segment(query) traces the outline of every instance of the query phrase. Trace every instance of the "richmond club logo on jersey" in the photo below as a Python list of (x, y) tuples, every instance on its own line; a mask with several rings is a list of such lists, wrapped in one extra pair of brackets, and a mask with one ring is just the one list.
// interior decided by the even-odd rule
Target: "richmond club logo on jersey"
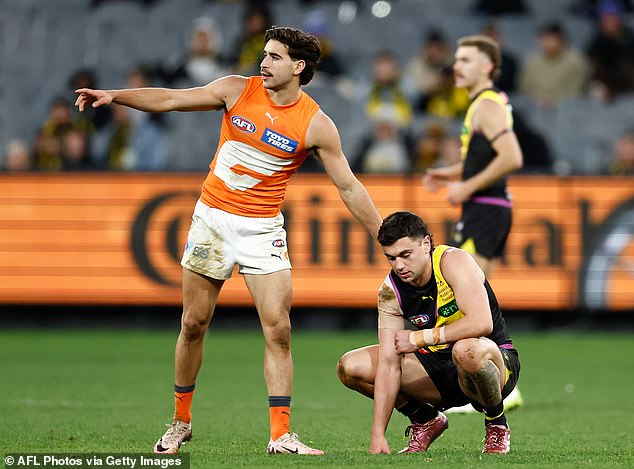
[(253, 133), (256, 131), (256, 127), (254, 123), (249, 120), (245, 118), (240, 116), (234, 115), (231, 119), (232, 124), (237, 128), (242, 131), (248, 133)]

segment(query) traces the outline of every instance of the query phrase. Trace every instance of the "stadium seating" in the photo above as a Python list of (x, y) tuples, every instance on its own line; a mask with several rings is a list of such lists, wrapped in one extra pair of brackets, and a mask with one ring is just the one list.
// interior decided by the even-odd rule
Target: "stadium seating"
[[(240, 34), (244, 5), (239, 2), (188, 0), (163, 0), (149, 7), (127, 0), (103, 2), (94, 8), (89, 0), (4, 0), (0, 20), (0, 103), (0, 149), (12, 138), (18, 137), (30, 140), (45, 117), (51, 99), (60, 94), (73, 98), (67, 82), (71, 74), (79, 68), (94, 67), (101, 87), (124, 87), (126, 72), (139, 63), (157, 63), (183, 53), (186, 33), (193, 19), (204, 14), (217, 19), (227, 50)], [(329, 34), (352, 79), (357, 81), (367, 76), (372, 55), (383, 48), (394, 51), (403, 63), (418, 51), (426, 29), (440, 26), (451, 43), (461, 35), (477, 33), (488, 19), (471, 11), (472, 2), (467, 0), (445, 0), (441, 1), (403, 0), (393, 1), (391, 14), (385, 18), (377, 18), (371, 14), (372, 1), (359, 1), (356, 16), (351, 24), (342, 24), (338, 18), (340, 1), (312, 1), (309, 6), (298, 0), (279, 0), (271, 3), (274, 23), (301, 27), (308, 8), (321, 10), (328, 19)], [(521, 96), (513, 96), (513, 102), (552, 145), (557, 159), (567, 164), (570, 171), (588, 174), (601, 169), (600, 155), (617, 135), (633, 122), (634, 97), (625, 97), (609, 105), (600, 105), (588, 100), (578, 100), (566, 103), (556, 112), (537, 109)], [(555, 17), (562, 18), (572, 44), (583, 49), (594, 29), (590, 20), (568, 13), (569, 0), (528, 0), (529, 14), (496, 18), (506, 47), (520, 59), (535, 47), (535, 33), (542, 22)], [(173, 156), (169, 170), (205, 170), (217, 136), (217, 117), (178, 114), (168, 118), (169, 140)], [(339, 126), (347, 154), (354, 150), (365, 129), (359, 108), (329, 85), (316, 85), (310, 90)]]

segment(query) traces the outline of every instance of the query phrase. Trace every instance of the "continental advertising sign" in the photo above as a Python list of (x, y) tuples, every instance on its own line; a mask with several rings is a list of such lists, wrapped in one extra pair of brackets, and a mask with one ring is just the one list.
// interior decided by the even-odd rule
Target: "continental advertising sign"
[[(204, 174), (82, 174), (28, 175), (0, 174), (0, 304), (181, 304), (179, 261)], [(504, 261), (497, 267), (490, 280), (504, 308), (561, 310), (575, 308), (623, 310), (634, 308), (634, 189), (630, 178), (569, 178), (516, 176), (510, 182), (514, 205), (513, 226)], [(284, 208), (290, 254), (293, 265), (293, 298), (296, 306), (374, 307), (378, 288), (389, 268), (378, 247), (349, 213), (326, 175), (296, 175), (290, 183)], [(460, 211), (446, 203), (444, 193), (429, 193), (422, 188), (419, 177), (374, 176), (361, 178), (383, 216), (402, 209), (414, 211), (426, 219), (438, 243), (446, 242)], [(225, 305), (251, 305), (251, 299), (238, 273), (224, 285), (220, 300)]]

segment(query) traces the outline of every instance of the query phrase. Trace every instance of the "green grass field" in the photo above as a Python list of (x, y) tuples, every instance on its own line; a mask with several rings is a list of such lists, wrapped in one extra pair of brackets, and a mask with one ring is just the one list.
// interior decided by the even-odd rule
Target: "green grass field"
[[(263, 343), (259, 331), (244, 333), (212, 330), (206, 340), (205, 359), (194, 399), (194, 439), (181, 450), (190, 454), (192, 468), (238, 467), (457, 467), (521, 465), (531, 467), (634, 467), (634, 337), (624, 334), (546, 333), (514, 334), (523, 364), (520, 386), (526, 402), (524, 407), (509, 414), (512, 436), (512, 452), (505, 456), (480, 454), (483, 432), (481, 415), (450, 415), (450, 428), (424, 455), (368, 455), (367, 451), (372, 414), (372, 402), (344, 388), (337, 380), (334, 364), (344, 351), (374, 342), (374, 333), (294, 332), (293, 345), (296, 372), (293, 399), (293, 428), (304, 440), (328, 452), (322, 457), (267, 456), (265, 450), (268, 439), (268, 411), (261, 364)], [(3, 400), (0, 433), (0, 452), (148, 453), (170, 419), (172, 407), (173, 354), (176, 332), (111, 330), (103, 331), (16, 330), (0, 332), (0, 392)], [(387, 437), (394, 453), (405, 445), (404, 429), (407, 423), (400, 414), (394, 414)]]

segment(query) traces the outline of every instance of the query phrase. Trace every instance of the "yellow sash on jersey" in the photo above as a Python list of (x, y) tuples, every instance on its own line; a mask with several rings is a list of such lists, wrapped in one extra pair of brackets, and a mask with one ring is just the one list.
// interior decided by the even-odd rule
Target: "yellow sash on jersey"
[[(451, 246), (445, 245), (440, 245), (434, 248), (432, 256), (433, 272), (436, 280), (437, 288), (437, 301), (436, 305), (438, 313), (436, 322), (434, 327), (441, 327), (456, 321), (464, 316), (457, 305), (453, 291), (446, 281), (442, 274), (440, 267), (440, 263), (442, 256), (446, 250), (451, 248)], [(448, 343), (436, 346), (429, 346), (428, 348), (431, 352), (448, 348)]]
[(461, 156), (463, 160), (466, 159), (469, 146), (473, 133), (472, 118), (478, 103), (485, 99), (491, 100), (497, 103), (505, 109), (507, 125), (509, 129), (513, 129), (513, 124), (512, 109), (504, 94), (492, 89), (487, 89), (478, 94), (469, 106), (464, 119), (460, 138), (461, 144)]

